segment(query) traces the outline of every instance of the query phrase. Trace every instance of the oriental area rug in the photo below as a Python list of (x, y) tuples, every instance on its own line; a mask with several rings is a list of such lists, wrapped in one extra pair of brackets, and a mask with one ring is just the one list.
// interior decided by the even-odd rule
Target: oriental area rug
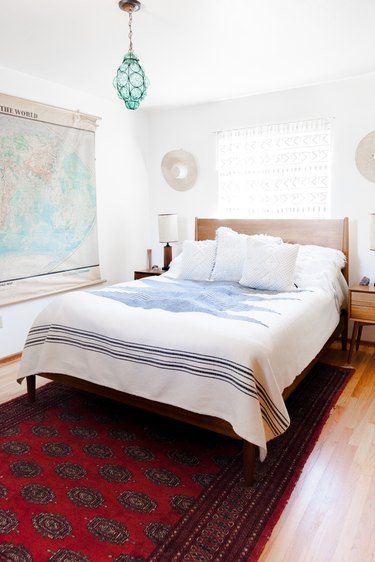
[(284, 507), (325, 422), (346, 382), (354, 370), (319, 363), (287, 401), (292, 424), (285, 434), (271, 442), (265, 463), (257, 463), (254, 485), (250, 488), (243, 487), (241, 446), (237, 441), (128, 407), (118, 403), (51, 383), (37, 390), (37, 400), (33, 405), (23, 396), (0, 406), (0, 562), (198, 562), (236, 562), (257, 560), (262, 549)]

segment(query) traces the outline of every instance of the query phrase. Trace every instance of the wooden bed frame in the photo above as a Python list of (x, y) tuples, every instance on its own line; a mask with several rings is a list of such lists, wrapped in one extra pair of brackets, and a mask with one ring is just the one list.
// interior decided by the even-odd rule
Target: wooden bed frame
[[(339, 249), (344, 253), (347, 259), (346, 265), (343, 271), (344, 276), (348, 281), (348, 219), (313, 219), (301, 220), (297, 219), (265, 220), (237, 219), (216, 219), (196, 218), (195, 223), (195, 240), (215, 239), (216, 229), (221, 226), (227, 226), (238, 232), (246, 234), (255, 234), (259, 233), (279, 236), (287, 243), (312, 244)], [(180, 408), (135, 396), (62, 374), (38, 373), (39, 376), (82, 390), (87, 391), (165, 416), (203, 428), (211, 430), (236, 439), (241, 439), (233, 430), (232, 426), (228, 422), (215, 417), (196, 414)], [(314, 360), (295, 380), (293, 384), (284, 391), (283, 395), (284, 399), (289, 395), (316, 362), (327, 347), (341, 335), (343, 349), (346, 349), (347, 337), (347, 313), (343, 311), (339, 324), (321, 351)], [(245, 486), (252, 485), (255, 461), (257, 456), (257, 447), (251, 443), (243, 440), (243, 461)], [(27, 376), (27, 390), (30, 401), (35, 401), (36, 375)]]

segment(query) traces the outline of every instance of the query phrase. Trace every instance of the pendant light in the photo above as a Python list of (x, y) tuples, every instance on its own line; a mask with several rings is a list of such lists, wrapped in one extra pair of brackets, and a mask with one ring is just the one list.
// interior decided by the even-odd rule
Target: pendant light
[(149, 81), (145, 74), (143, 69), (139, 63), (137, 55), (133, 52), (132, 35), (132, 14), (140, 9), (141, 5), (138, 0), (120, 0), (119, 5), (120, 9), (128, 12), (129, 20), (129, 50), (125, 55), (122, 62), (117, 71), (114, 81), (114, 86), (117, 90), (119, 98), (123, 100), (127, 108), (133, 110), (137, 109), (140, 103), (146, 95)]

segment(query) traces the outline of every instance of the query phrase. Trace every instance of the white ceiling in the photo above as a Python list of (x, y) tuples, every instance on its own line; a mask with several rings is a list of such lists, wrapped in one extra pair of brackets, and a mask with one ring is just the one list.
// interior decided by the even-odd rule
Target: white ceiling
[[(181, 105), (243, 96), (340, 79), (375, 71), (375, 0), (200, 0), (144, 0), (140, 11), (133, 15), (133, 37), (134, 49), (151, 82), (148, 95), (141, 106)], [(112, 99), (118, 98), (111, 81), (128, 47), (128, 15), (119, 9), (118, 0), (0, 0), (0, 65), (93, 94)]]

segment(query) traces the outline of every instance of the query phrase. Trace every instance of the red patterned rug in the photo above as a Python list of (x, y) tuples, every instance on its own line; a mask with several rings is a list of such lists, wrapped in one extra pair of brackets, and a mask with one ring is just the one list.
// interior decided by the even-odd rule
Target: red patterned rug
[(354, 370), (318, 364), (287, 402), (292, 422), (286, 434), (270, 443), (266, 462), (257, 464), (255, 485), (249, 490), (243, 487), (240, 444), (234, 440), (128, 408), (123, 405), (53, 384), (40, 388), (36, 404), (29, 404), (25, 396), (0, 406), (0, 562), (160, 562), (185, 561), (237, 562), (256, 561), (287, 501), (305, 462), (340, 392)]

